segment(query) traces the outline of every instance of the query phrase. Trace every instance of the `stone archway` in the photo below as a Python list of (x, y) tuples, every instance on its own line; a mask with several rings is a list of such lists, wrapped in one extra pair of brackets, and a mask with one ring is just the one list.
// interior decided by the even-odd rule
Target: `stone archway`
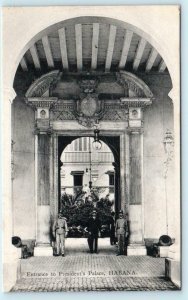
[[(62, 188), (68, 191), (72, 196), (77, 196), (74, 192), (76, 189), (73, 178), (73, 173), (82, 173), (82, 185), (78, 187), (78, 191), (85, 192), (87, 195), (89, 191), (89, 180), (92, 180), (91, 188), (98, 198), (103, 197), (110, 193), (113, 198), (113, 211), (118, 212), (121, 207), (120, 194), (120, 184), (119, 180), (120, 176), (120, 145), (119, 136), (100, 136), (101, 149), (95, 149), (93, 145), (94, 140), (93, 136), (66, 136), (60, 135), (58, 138), (58, 152), (59, 162), (58, 166), (59, 172), (59, 200), (60, 198)], [(110, 184), (110, 174), (114, 176), (113, 183)], [(72, 163), (71, 159), (72, 155), (74, 160)], [(100, 166), (102, 162), (103, 166)], [(60, 208), (60, 202), (59, 204), (59, 210)]]
[[(144, 246), (143, 221), (143, 200), (142, 187), (143, 165), (142, 143), (143, 143), (142, 129), (143, 125), (143, 108), (152, 104), (153, 99), (153, 95), (150, 89), (143, 81), (132, 74), (125, 72), (115, 73), (114, 79), (122, 94), (119, 100), (106, 100), (101, 97), (104, 93), (101, 87), (97, 87), (94, 79), (91, 80), (90, 74), (83, 75), (79, 84), (81, 87), (81, 100), (74, 101), (70, 99), (65, 101), (53, 96), (53, 90), (55, 90), (57, 95), (58, 83), (65, 79), (57, 71), (53, 71), (36, 80), (31, 86), (26, 93), (26, 103), (34, 108), (36, 121), (36, 129), (35, 127), (37, 153), (35, 162), (38, 176), (37, 185), (36, 201), (37, 205), (37, 247), (35, 249), (35, 255), (41, 255), (44, 250), (51, 254), (51, 249), (42, 247), (45, 244), (49, 244), (49, 225), (55, 214), (57, 214), (58, 192), (58, 136), (82, 136), (87, 135), (92, 136), (94, 126), (100, 126), (101, 136), (118, 136), (120, 141), (120, 195), (121, 203), (120, 207), (125, 211), (127, 210), (130, 217), (130, 228), (131, 232), (130, 245), (128, 249), (128, 255), (141, 255), (146, 254), (146, 250)], [(87, 115), (88, 110), (85, 112), (82, 107), (82, 101), (87, 101), (89, 107), (94, 108), (90, 116)], [(91, 89), (91, 84), (95, 86), (95, 90), (89, 93), (84, 91)], [(73, 75), (72, 82), (78, 86), (78, 79), (75, 83)], [(100, 81), (99, 85), (103, 86)], [(135, 243), (137, 246), (135, 250)]]
[[(38, 21), (41, 14), (40, 8), (34, 15), (29, 13), (28, 9), (25, 9), (25, 19), (22, 20), (23, 15), (17, 18), (25, 23), (23, 30), (23, 35), (20, 31), (22, 24), (15, 22), (14, 30), (14, 34), (12, 34), (12, 28), (8, 28), (5, 36), (4, 53), (4, 61), (6, 61), (6, 67), (3, 78), (4, 82), (3, 86), (4, 90), (4, 99), (6, 104), (4, 108), (4, 115), (6, 116), (6, 122), (9, 133), (6, 136), (4, 143), (7, 150), (4, 161), (6, 166), (6, 178), (5, 187), (7, 187), (7, 192), (5, 196), (5, 203), (4, 207), (7, 217), (7, 211), (9, 215), (9, 221), (12, 217), (11, 211), (12, 211), (11, 193), (9, 189), (9, 185), (11, 180), (11, 175), (7, 167), (11, 163), (10, 154), (11, 152), (9, 140), (11, 139), (10, 130), (9, 131), (11, 124), (7, 122), (10, 118), (11, 110), (11, 103), (15, 96), (14, 88), (12, 88), (14, 75), (19, 62), (28, 45), (28, 41), (32, 39), (39, 32), (45, 28), (67, 17), (67, 12), (66, 8), (59, 9), (53, 8), (54, 10), (53, 19), (49, 20), (49, 15), (47, 9), (43, 9), (43, 17), (39, 23)], [(177, 117), (179, 114), (179, 57), (178, 48), (176, 42), (178, 39), (179, 30), (178, 26), (174, 28), (173, 18), (174, 14), (162, 14), (158, 21), (160, 26), (164, 28), (166, 23), (173, 24), (171, 27), (171, 35), (168, 27), (168, 32), (164, 31), (157, 32), (156, 28), (156, 23), (152, 24), (152, 20), (155, 16), (155, 8), (149, 8), (149, 14), (146, 8), (145, 14), (141, 13), (141, 19), (136, 17), (131, 8), (127, 7), (119, 15), (114, 8), (105, 9), (103, 15), (104, 16), (114, 18), (118, 15), (119, 20), (120, 18), (124, 23), (125, 17), (127, 22), (132, 24), (143, 31), (148, 33), (150, 40), (156, 47), (163, 57), (169, 69), (173, 84), (173, 89), (170, 95), (174, 102), (174, 113)], [(177, 125), (175, 127), (175, 145), (176, 149), (175, 166), (175, 173), (179, 175), (179, 129)], [(5, 241), (6, 249), (10, 249), (9, 245), (12, 232), (11, 223), (6, 221), (6, 230)], [(86, 15), (86, 11), (82, 12), (77, 7), (76, 11), (72, 10), (70, 13), (73, 18), (82, 15)], [(179, 184), (176, 182), (176, 206), (178, 212), (179, 210)], [(97, 8), (93, 13), (92, 8), (87, 8), (87, 14), (92, 15), (100, 15)], [(10, 9), (10, 13), (4, 20), (9, 24), (11, 24), (12, 16), (12, 12)], [(146, 16), (151, 19), (149, 20), (150, 25), (148, 28), (148, 22), (143, 22)], [(13, 257), (12, 252), (9, 250), (10, 258)], [(171, 39), (172, 35), (177, 37), (177, 39)], [(8, 255), (8, 261), (6, 258), (6, 264), (10, 263)], [(178, 219), (177, 224), (176, 228), (179, 228), (179, 221)], [(177, 230), (177, 236), (179, 236), (179, 229)], [(176, 55), (174, 55), (174, 49), (176, 49)], [(24, 35), (26, 31), (28, 35)], [(20, 36), (19, 40), (17, 37)]]

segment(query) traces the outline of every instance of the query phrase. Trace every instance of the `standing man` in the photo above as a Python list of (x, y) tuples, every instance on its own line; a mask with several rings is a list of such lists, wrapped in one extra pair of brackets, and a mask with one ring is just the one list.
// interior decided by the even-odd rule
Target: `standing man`
[(97, 212), (95, 211), (92, 212), (92, 217), (89, 219), (88, 224), (87, 230), (89, 235), (88, 238), (88, 243), (90, 251), (90, 253), (93, 253), (93, 250), (96, 253), (98, 253), (98, 242), (99, 232), (101, 229), (101, 225), (100, 221), (97, 217)]
[[(53, 234), (56, 239), (56, 242), (57, 252), (56, 256), (62, 255), (64, 258), (65, 252), (65, 237), (67, 236), (68, 230), (67, 224), (66, 220), (60, 212), (58, 215), (58, 217), (55, 221), (53, 225)], [(61, 249), (61, 254), (60, 251), (60, 247)]]
[(111, 245), (115, 245), (116, 244), (115, 229), (115, 212), (111, 212), (110, 223), (110, 243)]
[(128, 231), (127, 222), (125, 218), (123, 218), (123, 212), (121, 209), (119, 212), (119, 217), (116, 221), (115, 230), (116, 228), (116, 235), (118, 243), (118, 251), (117, 255), (124, 255), (125, 253), (125, 239)]

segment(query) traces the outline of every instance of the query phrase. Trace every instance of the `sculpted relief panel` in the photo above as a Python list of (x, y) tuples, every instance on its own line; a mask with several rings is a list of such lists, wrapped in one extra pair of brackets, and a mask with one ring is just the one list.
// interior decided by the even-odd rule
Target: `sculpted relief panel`
[[(52, 121), (76, 121), (84, 127), (93, 127), (101, 121), (116, 121), (123, 122), (128, 120), (130, 107), (143, 107), (152, 103), (153, 94), (145, 83), (134, 75), (130, 73), (122, 71), (118, 73), (102, 74), (103, 75), (83, 74), (63, 75), (58, 71), (53, 71), (43, 76), (35, 81), (28, 90), (26, 94), (26, 103), (32, 104), (32, 105), (37, 111), (37, 120), (40, 119), (40, 124), (45, 117), (40, 113), (43, 106), (46, 115)], [(40, 106), (40, 112), (38, 111)]]
[(67, 104), (65, 100), (59, 100), (55, 107), (51, 110), (50, 115), (52, 120), (57, 120), (66, 121), (77, 120), (81, 124), (90, 127), (101, 120), (102, 121), (126, 121), (128, 117), (128, 109), (122, 106), (118, 100), (115, 104), (102, 101), (95, 103), (93, 107), (91, 106), (93, 105), (92, 100), (88, 97), (86, 102), (84, 103), (83, 107), (79, 107), (74, 101), (68, 101), (72, 103)]

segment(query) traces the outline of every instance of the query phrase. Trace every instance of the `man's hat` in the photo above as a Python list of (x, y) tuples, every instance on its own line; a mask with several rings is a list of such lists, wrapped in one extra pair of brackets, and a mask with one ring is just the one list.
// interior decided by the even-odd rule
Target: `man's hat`
[(123, 211), (121, 210), (120, 209), (119, 214), (123, 214)]

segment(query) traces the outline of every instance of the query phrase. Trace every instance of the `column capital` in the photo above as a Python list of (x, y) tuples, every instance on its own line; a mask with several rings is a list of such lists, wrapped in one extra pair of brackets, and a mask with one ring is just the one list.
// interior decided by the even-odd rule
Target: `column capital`
[(45, 127), (39, 127), (36, 125), (33, 132), (34, 135), (46, 134), (50, 136), (54, 134), (54, 131), (52, 127), (46, 126), (47, 127), (43, 126)]
[(143, 127), (128, 127), (126, 133), (130, 134), (129, 135), (133, 134), (131, 135), (136, 134), (143, 134), (144, 130)]
[(129, 107), (128, 110), (128, 123), (130, 128), (140, 128), (142, 127), (143, 119), (143, 108), (139, 107)]
[(25, 98), (25, 100), (26, 104), (27, 104), (33, 107), (34, 110), (43, 109), (47, 109), (49, 110), (51, 108), (57, 103), (58, 99), (57, 97), (28, 97), (30, 98)]

